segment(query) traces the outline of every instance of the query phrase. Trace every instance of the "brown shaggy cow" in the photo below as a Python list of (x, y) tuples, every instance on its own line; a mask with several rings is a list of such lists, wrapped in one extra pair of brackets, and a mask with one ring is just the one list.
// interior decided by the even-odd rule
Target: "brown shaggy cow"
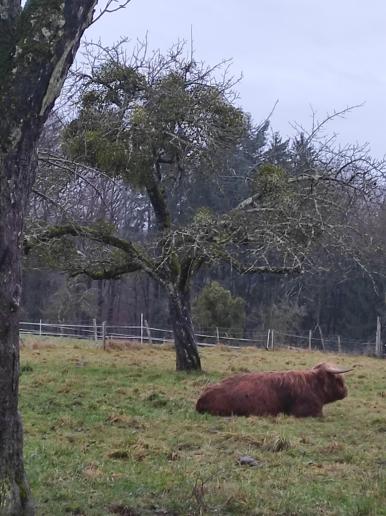
[(196, 408), (197, 412), (207, 412), (214, 415), (225, 416), (235, 415), (240, 416), (254, 415), (259, 416), (275, 415), (282, 413), (299, 417), (314, 416), (322, 416), (323, 405), (347, 397), (347, 389), (341, 374), (353, 369), (342, 369), (327, 363), (320, 363), (310, 370), (300, 371), (271, 372), (240, 374), (228, 378), (217, 384), (211, 385), (205, 390), (197, 401)]

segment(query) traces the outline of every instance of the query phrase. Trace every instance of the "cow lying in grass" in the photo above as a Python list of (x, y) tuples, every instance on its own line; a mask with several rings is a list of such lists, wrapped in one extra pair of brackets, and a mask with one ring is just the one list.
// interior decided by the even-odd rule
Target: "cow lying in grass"
[(219, 383), (207, 387), (198, 400), (196, 406), (197, 412), (206, 412), (214, 415), (225, 416), (235, 415), (240, 416), (265, 416), (270, 415), (275, 416), (281, 413), (298, 417), (317, 416), (322, 416), (323, 405), (347, 397), (347, 391), (342, 374), (353, 369), (342, 369), (327, 363), (320, 363), (310, 370), (298, 371), (251, 373), (232, 376)]

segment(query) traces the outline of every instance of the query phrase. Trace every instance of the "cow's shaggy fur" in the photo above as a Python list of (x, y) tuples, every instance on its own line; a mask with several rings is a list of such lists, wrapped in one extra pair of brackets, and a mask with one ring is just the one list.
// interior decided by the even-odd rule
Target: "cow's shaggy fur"
[(196, 406), (197, 411), (222, 416), (246, 416), (253, 415), (258, 416), (277, 415), (281, 413), (298, 417), (315, 416), (322, 416), (323, 405), (347, 397), (347, 391), (342, 374), (352, 369), (340, 369), (331, 364), (322, 363), (309, 370), (301, 371), (271, 372), (241, 374), (230, 377), (217, 384), (207, 387), (198, 400)]

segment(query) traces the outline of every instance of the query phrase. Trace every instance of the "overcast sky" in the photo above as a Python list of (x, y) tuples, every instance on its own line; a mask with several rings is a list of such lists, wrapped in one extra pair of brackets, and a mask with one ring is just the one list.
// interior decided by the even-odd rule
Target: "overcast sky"
[(134, 42), (148, 34), (149, 48), (166, 50), (180, 38), (189, 42), (192, 28), (196, 58), (210, 64), (215, 64), (225, 58), (233, 58), (232, 72), (236, 75), (243, 73), (243, 79), (237, 88), (240, 94), (239, 104), (258, 122), (264, 119), (278, 100), (278, 104), (271, 119), (272, 127), (285, 135), (294, 134), (290, 123), (299, 122), (306, 127), (310, 126), (312, 108), (322, 120), (327, 113), (353, 105), (365, 103), (344, 119), (331, 125), (331, 132), (339, 132), (341, 142), (362, 143), (369, 142), (374, 155), (381, 157), (386, 153), (386, 0), (379, 0), (249, 0), (132, 0), (126, 9), (105, 17), (87, 32), (86, 40), (101, 39), (104, 44), (111, 44), (123, 36)]

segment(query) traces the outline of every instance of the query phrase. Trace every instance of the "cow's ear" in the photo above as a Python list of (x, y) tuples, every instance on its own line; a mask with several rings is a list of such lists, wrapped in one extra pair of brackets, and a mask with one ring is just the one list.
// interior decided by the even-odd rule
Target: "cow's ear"
[(319, 363), (312, 368), (314, 370), (323, 370), (321, 369), (325, 370), (327, 365), (328, 365), (328, 364), (324, 362), (320, 362), (322, 363)]

